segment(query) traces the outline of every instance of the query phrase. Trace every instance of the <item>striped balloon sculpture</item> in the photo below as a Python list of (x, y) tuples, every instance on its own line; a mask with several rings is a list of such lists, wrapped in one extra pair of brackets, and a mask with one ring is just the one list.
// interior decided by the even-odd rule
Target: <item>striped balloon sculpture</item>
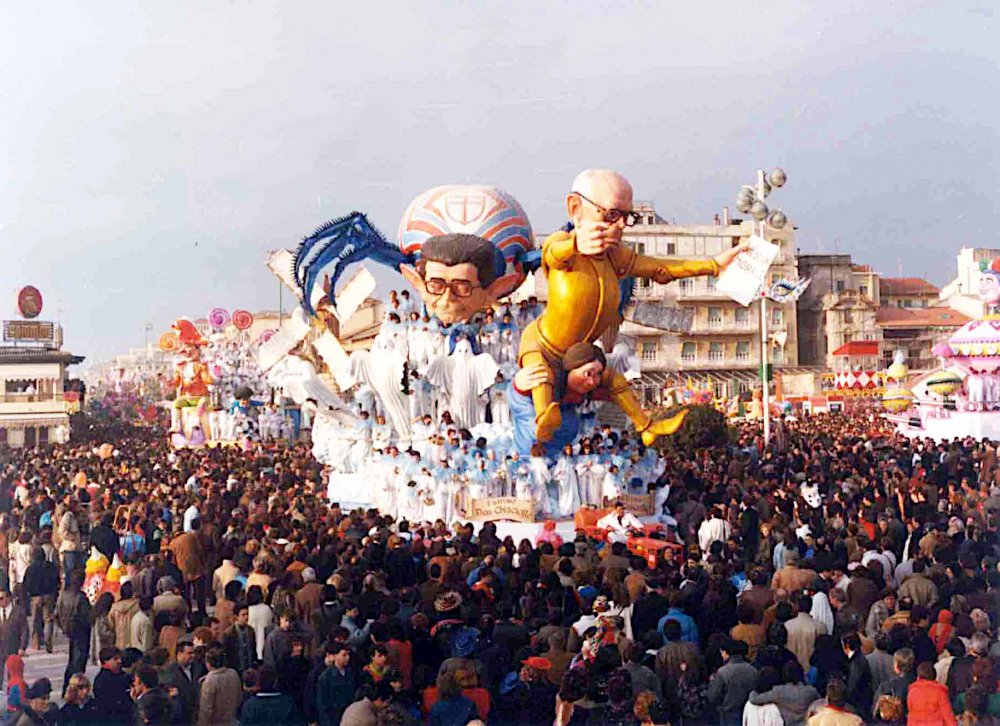
[(446, 185), (433, 188), (421, 194), (412, 201), (402, 217), (398, 234), (400, 247), (404, 252), (417, 254), (425, 241), (432, 236), (454, 233), (470, 234), (485, 238), (494, 244), (503, 256), (508, 274), (522, 271), (518, 260), (534, 247), (532, 228), (524, 209), (511, 195), (494, 187), (474, 185)]

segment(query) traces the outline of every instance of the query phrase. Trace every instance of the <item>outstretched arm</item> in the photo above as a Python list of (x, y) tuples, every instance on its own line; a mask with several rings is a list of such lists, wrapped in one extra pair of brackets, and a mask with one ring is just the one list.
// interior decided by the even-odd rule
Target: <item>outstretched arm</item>
[(735, 258), (740, 253), (750, 248), (749, 242), (745, 241), (734, 247), (730, 248), (711, 259), (672, 260), (641, 255), (626, 247), (620, 247), (610, 250), (609, 254), (620, 276), (633, 276), (652, 280), (662, 284), (681, 278), (709, 275), (719, 275)]

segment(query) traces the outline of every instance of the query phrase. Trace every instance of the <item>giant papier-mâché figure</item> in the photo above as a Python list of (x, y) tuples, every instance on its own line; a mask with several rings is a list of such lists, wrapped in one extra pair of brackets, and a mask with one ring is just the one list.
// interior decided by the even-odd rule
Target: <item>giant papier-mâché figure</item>
[[(588, 170), (578, 175), (566, 200), (566, 209), (573, 225), (572, 231), (557, 232), (545, 239), (540, 260), (548, 285), (548, 302), (542, 314), (525, 329), (521, 338), (518, 363), (523, 367), (541, 367), (549, 376), (531, 390), (536, 416), (537, 441), (549, 442), (561, 424), (560, 406), (555, 394), (553, 374), (568, 350), (575, 343), (594, 343), (610, 328), (621, 322), (621, 281), (635, 276), (663, 284), (679, 278), (703, 275), (717, 275), (748, 245), (744, 244), (725, 251), (712, 260), (670, 260), (641, 255), (621, 243), (623, 229), (638, 222), (639, 216), (633, 209), (632, 185), (618, 173), (606, 170)], [(674, 433), (682, 422), (683, 413), (670, 419), (655, 421), (643, 409), (628, 383), (611, 368), (604, 368), (601, 386), (630, 419), (648, 446), (660, 435)]]
[(209, 430), (204, 422), (209, 392), (209, 388), (214, 382), (207, 364), (201, 360), (201, 350), (208, 343), (190, 320), (182, 318), (176, 321), (172, 328), (176, 332), (179, 345), (179, 353), (176, 360), (171, 386), (176, 394), (171, 406), (171, 431), (177, 433), (182, 431), (182, 409), (194, 407), (203, 432)]

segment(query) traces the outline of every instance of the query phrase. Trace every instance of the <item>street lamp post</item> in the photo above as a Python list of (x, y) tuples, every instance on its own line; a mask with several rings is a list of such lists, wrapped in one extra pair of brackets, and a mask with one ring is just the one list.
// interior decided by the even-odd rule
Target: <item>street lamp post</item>
[[(764, 200), (770, 195), (772, 189), (784, 186), (788, 177), (782, 169), (776, 168), (768, 175), (762, 170), (757, 170), (757, 180), (754, 186), (744, 185), (737, 195), (736, 208), (741, 213), (749, 212), (754, 219), (759, 228), (754, 230), (760, 238), (765, 239), (766, 226), (770, 225), (774, 229), (782, 229), (787, 223), (787, 216), (780, 209), (770, 210)], [(765, 279), (760, 294), (760, 368), (762, 391), (763, 421), (763, 435), (765, 444), (770, 440), (770, 395), (768, 375), (770, 368), (770, 353), (767, 317), (767, 302), (768, 287)]]

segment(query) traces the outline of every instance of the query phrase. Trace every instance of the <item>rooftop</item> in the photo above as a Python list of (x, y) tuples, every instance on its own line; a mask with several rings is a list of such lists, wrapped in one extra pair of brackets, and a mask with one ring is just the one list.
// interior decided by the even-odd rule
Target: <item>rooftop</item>
[(64, 363), (68, 365), (82, 363), (84, 356), (77, 356), (65, 351), (33, 347), (0, 346), (0, 363)]
[(831, 355), (835, 356), (878, 356), (878, 341), (850, 341), (836, 349)]
[(939, 288), (921, 278), (904, 277), (906, 278), (882, 278), (881, 283), (881, 294), (885, 296), (907, 296), (918, 295), (935, 296), (940, 292)]
[(957, 328), (969, 321), (969, 317), (951, 308), (946, 307), (926, 308), (900, 308), (888, 306), (884, 306), (879, 308), (876, 314), (876, 324), (884, 328), (921, 328), (934, 327)]

